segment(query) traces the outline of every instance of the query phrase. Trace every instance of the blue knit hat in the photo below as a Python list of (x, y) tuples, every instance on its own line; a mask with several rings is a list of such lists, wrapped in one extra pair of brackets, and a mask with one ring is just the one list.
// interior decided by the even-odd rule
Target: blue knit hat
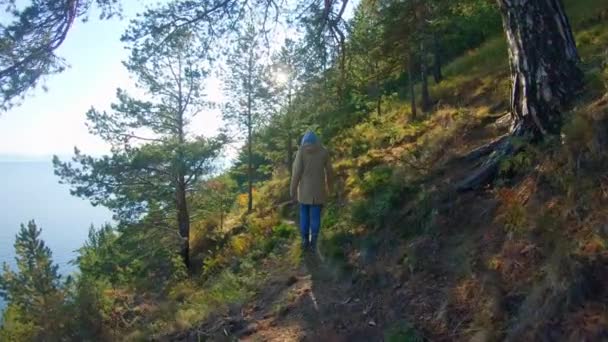
[(301, 145), (312, 145), (317, 143), (318, 142), (318, 138), (315, 134), (315, 133), (311, 131), (307, 131), (303, 137), (302, 140)]

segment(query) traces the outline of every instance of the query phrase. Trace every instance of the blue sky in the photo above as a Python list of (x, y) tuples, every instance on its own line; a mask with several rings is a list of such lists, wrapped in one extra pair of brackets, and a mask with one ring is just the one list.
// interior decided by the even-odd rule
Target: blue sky
[[(98, 20), (98, 13), (92, 13), (88, 22), (77, 21), (70, 31), (66, 40), (57, 50), (58, 55), (65, 58), (70, 67), (62, 73), (49, 76), (46, 81), (47, 91), (37, 89), (29, 93), (22, 105), (0, 114), (0, 160), (49, 160), (52, 155), (59, 155), (65, 158), (72, 155), (75, 145), (86, 154), (99, 155), (109, 153), (109, 147), (100, 139), (88, 133), (85, 123), (85, 114), (92, 106), (101, 110), (107, 109), (115, 99), (116, 88), (120, 87), (134, 93), (134, 84), (121, 62), (127, 58), (128, 54), (119, 38), (127, 27), (130, 19), (150, 5), (157, 5), (159, 0), (122, 0), (124, 19)], [(202, 134), (207, 136), (214, 135), (222, 124), (220, 111), (215, 110), (200, 114), (192, 121), (192, 133)], [(216, 79), (210, 79), (204, 91), (210, 100), (222, 101), (221, 83)], [(346, 18), (351, 17), (353, 9), (359, 1), (351, 1), (345, 14)], [(286, 32), (279, 30), (276, 42), (282, 42)], [(227, 154), (228, 158), (237, 154), (233, 147)], [(0, 12), (0, 20), (4, 14)]]
[[(124, 20), (114, 19), (101, 22), (94, 13), (86, 24), (80, 21), (75, 23), (63, 45), (58, 50), (58, 55), (66, 59), (71, 67), (61, 74), (51, 75), (47, 80), (48, 92), (38, 89), (29, 94), (22, 105), (0, 115), (0, 159), (45, 159), (54, 154), (65, 156), (72, 154), (74, 146), (78, 146), (84, 153), (97, 155), (108, 152), (108, 147), (98, 138), (88, 133), (85, 124), (85, 113), (92, 106), (101, 109), (107, 109), (114, 100), (117, 87), (132, 89), (134, 85), (121, 62), (129, 55), (120, 41), (120, 37), (128, 25), (128, 19), (144, 9), (146, 5), (157, 4), (158, 0), (123, 0)], [(199, 114), (199, 133), (211, 135), (215, 132), (221, 123), (218, 111)], [(206, 93), (211, 95), (220, 96), (217, 92), (220, 85), (213, 81)]]

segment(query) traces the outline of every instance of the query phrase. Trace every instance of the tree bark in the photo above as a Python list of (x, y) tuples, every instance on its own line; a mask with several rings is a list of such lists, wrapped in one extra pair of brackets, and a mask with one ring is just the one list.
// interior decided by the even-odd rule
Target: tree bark
[[(253, 208), (253, 184), (252, 186), (253, 180), (253, 173), (252, 140), (252, 127), (251, 110), (249, 107), (248, 114), (248, 213), (252, 212)], [(251, 100), (248, 101), (251, 102)]]
[(578, 67), (579, 58), (572, 31), (561, 0), (498, 0), (508, 44), (512, 83), (511, 108), (515, 126), (523, 126), (524, 133), (529, 133), (537, 137), (550, 133), (557, 133), (561, 125), (561, 110), (568, 105), (583, 85), (583, 75)]
[(252, 144), (253, 136), (252, 138), (253, 129), (252, 106), (253, 86), (252, 81), (253, 67), (254, 63), (253, 56), (253, 51), (250, 51), (248, 70), (248, 76), (247, 83), (248, 87), (247, 102), (247, 127), (248, 133), (247, 137), (248, 153), (248, 172), (247, 170), (248, 178), (248, 213), (251, 213), (253, 209), (253, 167)]
[(189, 252), (189, 243), (190, 223), (190, 219), (188, 209), (186, 196), (185, 181), (183, 174), (178, 177), (178, 185), (176, 191), (176, 199), (177, 219), (179, 230), (180, 235), (182, 238), (182, 243), (181, 254), (185, 265), (188, 270), (192, 269), (191, 268)]
[(439, 84), (443, 80), (442, 69), (441, 47), (439, 39), (435, 33), (433, 36), (433, 77), (436, 84)]
[(223, 232), (224, 230), (224, 204), (226, 200), (223, 195), (222, 197), (221, 195), (220, 212), (220, 231)]
[(421, 60), (420, 61), (421, 86), (421, 95), (422, 99), (421, 108), (423, 112), (427, 112), (431, 109), (432, 105), (428, 88), (427, 58), (424, 42), (421, 42), (420, 47)]
[(292, 170), (294, 154), (293, 151), (293, 123), (291, 115), (292, 99), (292, 83), (290, 78), (289, 84), (288, 97), (288, 106), (286, 115), (287, 115), (286, 119), (287, 125), (287, 143), (286, 145), (287, 149), (286, 154), (287, 152), (287, 169), (291, 180), (293, 170)]
[(293, 164), (293, 140), (291, 128), (290, 127), (288, 132), (287, 139), (287, 168), (289, 173), (290, 179), (291, 177), (293, 172), (292, 168)]
[(409, 86), (411, 106), (412, 115), (411, 119), (415, 121), (417, 117), (416, 98), (415, 93), (414, 74), (415, 76), (414, 58), (413, 54), (410, 53), (408, 62)]
[(177, 180), (175, 196), (176, 196), (176, 202), (177, 220), (179, 233), (182, 239), (182, 243), (181, 254), (185, 265), (188, 271), (191, 271), (191, 267), (189, 251), (190, 218), (189, 213), (186, 193), (187, 183), (185, 176), (184, 156), (183, 151), (185, 140), (185, 133), (184, 128), (185, 124), (184, 115), (185, 110), (184, 105), (181, 74), (182, 70), (181, 57), (178, 61), (179, 72), (180, 78), (177, 79), (178, 90), (177, 131), (178, 146), (177, 147), (177, 163), (176, 176)]
[[(533, 140), (541, 139), (544, 135), (558, 133), (562, 122), (561, 111), (570, 104), (583, 85), (583, 76), (578, 66), (579, 58), (571, 28), (561, 0), (497, 0), (499, 5), (503, 20), (503, 26), (507, 37), (512, 83), (511, 106), (512, 122), (510, 136), (521, 137)], [(456, 186), (462, 191), (478, 188), (486, 184), (497, 175), (500, 160), (518, 151), (509, 139), (501, 138), (495, 150), (485, 162), (465, 180)]]
[(376, 103), (377, 115), (380, 116), (382, 115), (382, 93), (380, 75), (379, 67), (379, 63), (377, 59), (376, 58), (374, 65), (374, 70), (375, 78), (374, 85), (376, 92), (376, 98), (377, 96)]

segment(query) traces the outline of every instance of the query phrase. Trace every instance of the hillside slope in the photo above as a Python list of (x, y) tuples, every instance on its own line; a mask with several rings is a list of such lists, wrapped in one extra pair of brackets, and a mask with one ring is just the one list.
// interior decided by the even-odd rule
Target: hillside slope
[[(221, 258), (233, 260), (229, 282), (216, 281), (214, 289), (224, 294), (221, 306), (210, 309), (205, 322), (157, 336), (161, 340), (231, 340), (239, 338), (250, 341), (435, 341), (552, 340), (592, 341), (608, 339), (608, 293), (603, 285), (608, 281), (608, 210), (608, 180), (603, 172), (608, 164), (607, 150), (608, 110), (607, 81), (608, 3), (598, 0), (594, 9), (571, 2), (569, 7), (588, 85), (572, 110), (566, 116), (562, 137), (550, 137), (539, 145), (524, 145), (521, 152), (502, 163), (498, 179), (493, 185), (474, 192), (458, 193), (453, 186), (478, 166), (482, 159), (466, 158), (469, 153), (503, 135), (508, 129), (509, 74), (504, 39), (498, 36), (447, 66), (445, 81), (431, 88), (431, 97), (437, 100), (436, 110), (411, 123), (407, 105), (395, 99), (382, 116), (374, 115), (341, 134), (328, 144), (336, 157), (335, 166), (340, 180), (336, 197), (326, 209), (319, 256), (301, 256), (298, 250), (292, 208), (284, 206), (287, 175), (279, 174), (260, 188), (257, 199), (259, 208), (248, 220), (249, 227), (274, 241), (266, 257), (252, 255), (256, 241), (248, 231), (231, 236), (232, 251), (226, 251)], [(196, 302), (197, 293), (184, 289), (183, 302)]]

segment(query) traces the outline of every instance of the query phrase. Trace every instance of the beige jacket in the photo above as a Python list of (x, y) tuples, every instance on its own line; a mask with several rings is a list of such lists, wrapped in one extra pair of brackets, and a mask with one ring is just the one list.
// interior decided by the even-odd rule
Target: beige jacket
[(297, 200), (303, 204), (324, 204), (327, 200), (328, 192), (333, 188), (333, 172), (328, 152), (325, 148), (318, 143), (311, 145), (302, 145), (298, 151), (294, 162), (290, 190), (291, 195), (294, 199), (297, 191)]

